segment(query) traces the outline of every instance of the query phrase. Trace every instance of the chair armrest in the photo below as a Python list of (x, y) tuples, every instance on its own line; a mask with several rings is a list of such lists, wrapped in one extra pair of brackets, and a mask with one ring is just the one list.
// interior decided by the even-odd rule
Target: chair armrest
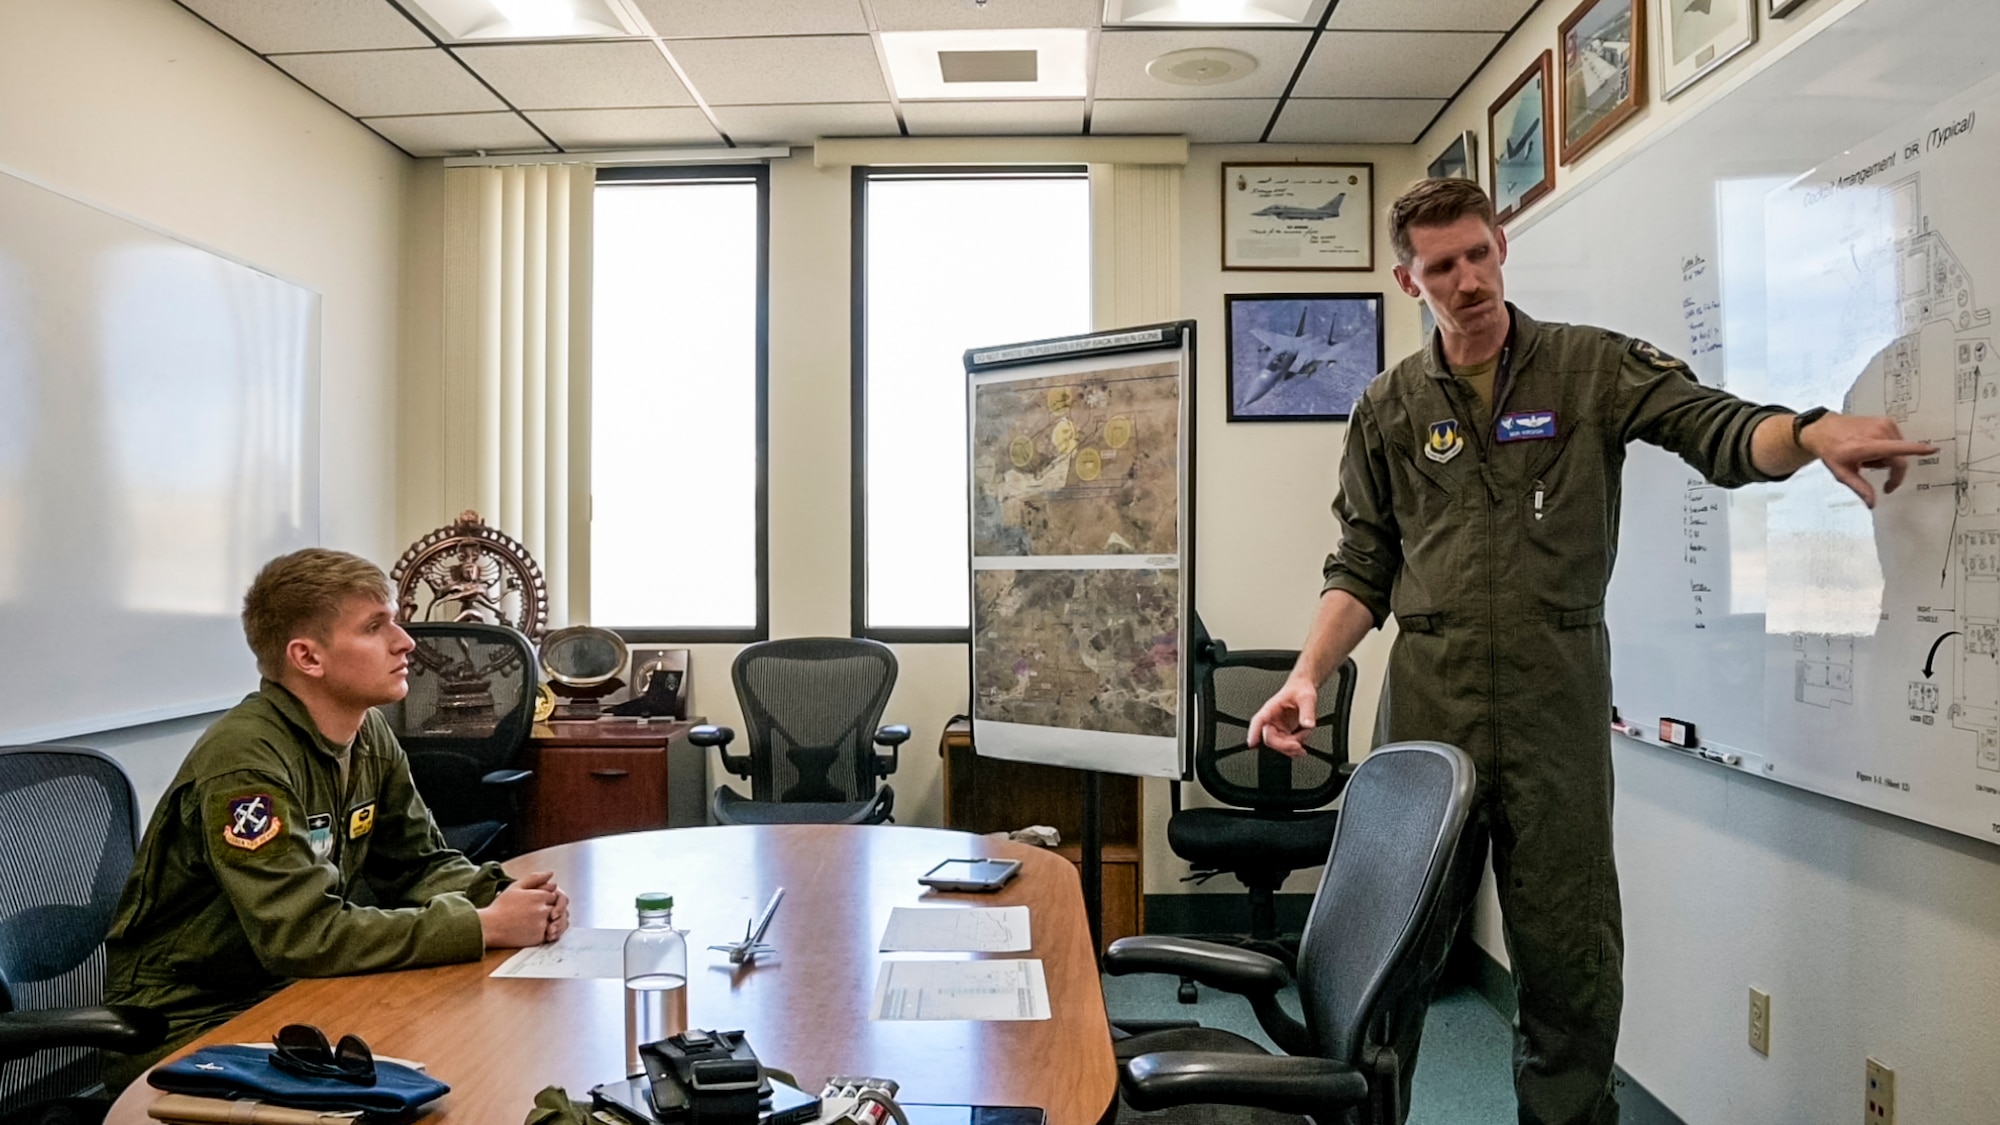
[(1281, 961), (1262, 953), (1171, 935), (1147, 935), (1120, 939), (1112, 943), (1103, 956), (1103, 969), (1114, 977), (1136, 973), (1162, 973), (1186, 977), (1204, 985), (1247, 996), (1272, 996), (1290, 982), (1290, 974)]
[(692, 728), (687, 736), (690, 743), (702, 748), (713, 747), (718, 749), (724, 768), (737, 777), (749, 779), (752, 772), (752, 763), (748, 755), (733, 755), (729, 748), (735, 736), (733, 729), (727, 726), (705, 724)]
[(1121, 1087), (1130, 1106), (1141, 1111), (1155, 1111), (1186, 1104), (1220, 1104), (1259, 1107), (1279, 1112), (1310, 1115), (1321, 1121), (1338, 1120), (1332, 1110), (1365, 1102), (1370, 1094), (1366, 1077), (1350, 1065), (1334, 1060), (1313, 1057), (1256, 1055), (1219, 1052), (1171, 1051), (1145, 1054), (1127, 1061), (1120, 1070)]
[(875, 760), (876, 776), (885, 777), (894, 773), (899, 765), (899, 747), (911, 737), (911, 730), (906, 724), (884, 725), (876, 731), (873, 737), (875, 745), (888, 747), (891, 754), (885, 759), (877, 753)]
[(65, 1047), (91, 1047), (136, 1054), (158, 1045), (167, 1036), (166, 1020), (149, 1009), (120, 1005), (65, 1009), (0, 1012), (0, 1062), (24, 1058), (40, 1050)]
[(533, 770), (496, 770), (486, 774), (482, 778), (482, 783), (495, 786), (510, 787), (518, 785), (533, 777)]

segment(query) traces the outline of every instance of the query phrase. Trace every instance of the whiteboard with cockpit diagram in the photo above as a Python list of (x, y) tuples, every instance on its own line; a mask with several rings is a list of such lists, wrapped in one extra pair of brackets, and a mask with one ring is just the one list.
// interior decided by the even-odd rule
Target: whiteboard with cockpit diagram
[(1192, 705), (1187, 659), (1192, 613), (1193, 322), (1181, 322), (967, 351), (971, 533), (971, 716), (980, 755), (1122, 774), (1183, 777)]

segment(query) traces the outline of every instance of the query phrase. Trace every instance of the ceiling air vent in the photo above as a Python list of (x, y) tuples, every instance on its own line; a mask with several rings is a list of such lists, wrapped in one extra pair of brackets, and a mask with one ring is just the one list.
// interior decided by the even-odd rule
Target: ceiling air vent
[(939, 50), (937, 54), (943, 81), (949, 83), (1023, 82), (1030, 83), (1038, 81), (1038, 52), (1034, 50)]

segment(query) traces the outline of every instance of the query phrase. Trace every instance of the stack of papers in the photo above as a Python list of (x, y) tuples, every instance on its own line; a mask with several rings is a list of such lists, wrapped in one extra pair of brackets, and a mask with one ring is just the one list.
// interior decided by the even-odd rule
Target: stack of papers
[[(879, 1020), (960, 1020), (1005, 1021), (1049, 1019), (1050, 1009), (1043, 963), (1038, 959), (995, 960), (891, 960), (881, 964), (871, 1016)], [(989, 908), (894, 908), (880, 945), (881, 952), (1027, 952), (1032, 946), (1029, 911), (1025, 906)]]

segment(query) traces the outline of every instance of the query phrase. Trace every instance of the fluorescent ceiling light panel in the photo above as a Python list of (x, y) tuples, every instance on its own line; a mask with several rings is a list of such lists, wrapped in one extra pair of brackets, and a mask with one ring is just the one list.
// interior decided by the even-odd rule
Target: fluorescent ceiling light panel
[(1105, 25), (1144, 26), (1220, 25), (1225, 26), (1313, 26), (1326, 0), (1106, 0), (1104, 18)]
[(984, 29), (880, 33), (880, 39), (897, 96), (902, 100), (1073, 99), (1085, 96), (1088, 30), (1077, 28), (1052, 29)]
[(583, 38), (614, 38), (634, 36), (636, 32), (610, 0), (409, 0), (409, 6), (441, 39), (454, 43)]

